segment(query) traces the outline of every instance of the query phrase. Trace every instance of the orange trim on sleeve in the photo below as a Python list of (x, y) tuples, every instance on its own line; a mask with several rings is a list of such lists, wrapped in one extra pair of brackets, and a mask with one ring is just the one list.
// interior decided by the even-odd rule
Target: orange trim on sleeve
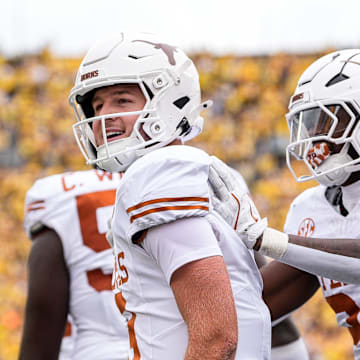
[(238, 220), (239, 220), (240, 208), (240, 202), (236, 196), (232, 193), (231, 195), (233, 196), (236, 201), (238, 205), (238, 210), (235, 223), (234, 228), (236, 231)]
[(138, 218), (145, 216), (151, 213), (166, 211), (173, 210), (192, 210), (197, 209), (207, 211), (209, 211), (209, 208), (205, 206), (197, 205), (188, 206), (184, 205), (185, 206), (171, 206), (161, 207), (144, 211), (135, 215), (131, 216), (130, 221), (131, 223)]
[(27, 205), (25, 211), (28, 212), (36, 210), (45, 209), (45, 206), (42, 206), (46, 203), (45, 202), (44, 200), (39, 200), (37, 201), (31, 202), (31, 203)]
[(192, 201), (209, 202), (209, 198), (199, 197), (179, 197), (177, 198), (162, 198), (151, 200), (145, 201), (127, 209), (126, 212), (128, 213), (132, 211), (148, 205), (157, 203), (166, 202), (171, 202), (188, 201)]

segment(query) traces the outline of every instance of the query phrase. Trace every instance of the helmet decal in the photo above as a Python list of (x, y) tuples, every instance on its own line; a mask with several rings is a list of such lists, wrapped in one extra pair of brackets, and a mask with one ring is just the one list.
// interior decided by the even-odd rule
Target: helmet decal
[(170, 64), (172, 65), (176, 65), (176, 62), (174, 57), (174, 53), (177, 52), (177, 48), (168, 44), (162, 43), (154, 43), (149, 41), (143, 40), (134, 40), (131, 42), (141, 42), (153, 45), (156, 48), (154, 49), (159, 49), (163, 51), (166, 55)]
[(81, 75), (81, 81), (87, 80), (98, 76), (99, 74), (99, 70), (96, 70), (89, 72)]

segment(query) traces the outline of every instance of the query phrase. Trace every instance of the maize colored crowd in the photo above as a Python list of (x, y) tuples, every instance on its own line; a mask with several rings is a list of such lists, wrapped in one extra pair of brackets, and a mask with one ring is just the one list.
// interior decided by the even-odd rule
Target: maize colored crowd
[[(27, 258), (31, 244), (25, 234), (22, 226), (25, 194), (36, 178), (60, 172), (78, 170), (87, 168), (74, 139), (71, 127), (74, 121), (73, 113), (67, 102), (67, 97), (72, 86), (81, 58), (64, 58), (53, 55), (48, 48), (39, 53), (11, 58), (0, 56), (0, 288), (0, 360), (17, 360), (23, 323), (27, 281)], [(289, 99), (295, 88), (299, 76), (315, 59), (335, 49), (328, 49), (315, 54), (279, 54), (255, 57), (232, 55), (216, 56), (210, 53), (190, 54), (199, 70), (203, 99), (213, 99), (214, 106), (204, 114), (205, 120), (204, 132), (191, 143), (217, 156), (241, 172), (247, 181), (261, 215), (268, 217), (270, 226), (282, 229), (289, 206), (294, 197), (307, 187), (316, 185), (316, 182), (297, 184), (287, 168), (285, 160), (285, 148), (288, 142), (288, 131), (285, 116)], [(352, 359), (352, 342), (348, 333), (337, 327), (334, 314), (321, 295), (317, 293), (314, 298), (294, 315), (296, 321), (307, 344), (313, 360)]]

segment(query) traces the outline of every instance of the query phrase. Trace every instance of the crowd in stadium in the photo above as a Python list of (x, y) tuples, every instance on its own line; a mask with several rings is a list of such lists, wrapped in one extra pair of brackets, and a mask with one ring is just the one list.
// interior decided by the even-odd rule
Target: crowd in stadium
[[(37, 178), (66, 171), (73, 171), (87, 168), (75, 142), (71, 127), (74, 122), (72, 112), (67, 100), (80, 60), (76, 58), (58, 58), (47, 49), (39, 53), (12, 58), (0, 57), (0, 227), (2, 231), (0, 261), (0, 360), (11, 360), (17, 358), (23, 323), (27, 281), (26, 263), (31, 244), (23, 229), (24, 205), (25, 193)], [(279, 54), (268, 56), (242, 56), (230, 54), (221, 56), (205, 53), (190, 54), (199, 71), (203, 99), (213, 99), (214, 105), (205, 115), (204, 132), (191, 143), (220, 158), (241, 172), (249, 185), (253, 197), (261, 214), (268, 217), (270, 225), (278, 229), (282, 229), (290, 203), (303, 190), (315, 184), (314, 182), (300, 184), (295, 182), (286, 165), (285, 150), (289, 136), (285, 115), (290, 97), (295, 89), (299, 75), (317, 58), (331, 50), (313, 54)], [(295, 318), (314, 360), (348, 359), (352, 357), (351, 340), (343, 329), (339, 329), (335, 323), (335, 316), (322, 297), (317, 295), (305, 307), (296, 313)]]

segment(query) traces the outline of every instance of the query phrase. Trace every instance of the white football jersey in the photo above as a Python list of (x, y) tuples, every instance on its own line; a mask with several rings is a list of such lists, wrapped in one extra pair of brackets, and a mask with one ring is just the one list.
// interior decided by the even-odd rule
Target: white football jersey
[(26, 196), (24, 226), (29, 237), (44, 225), (55, 230), (61, 239), (65, 260), (70, 276), (70, 298), (69, 311), (77, 331), (72, 359), (103, 359), (127, 359), (129, 346), (126, 324), (115, 303), (113, 294), (111, 290), (111, 281), (113, 262), (112, 250), (105, 237), (107, 229), (107, 221), (112, 214), (116, 190), (120, 182), (121, 174), (117, 173), (112, 174), (97, 170), (83, 171), (56, 175), (37, 180)]
[[(114, 239), (115, 261), (113, 283), (117, 304), (127, 319), (133, 359), (154, 360), (183, 360), (188, 341), (187, 327), (180, 313), (170, 286), (171, 274), (186, 263), (203, 258), (219, 254), (223, 256), (229, 273), (237, 310), (239, 341), (236, 359), (270, 359), (271, 335), (270, 315), (268, 309), (262, 300), (262, 280), (254, 259), (253, 252), (248, 250), (230, 226), (212, 209), (209, 195), (208, 174), (211, 158), (202, 151), (185, 145), (165, 147), (154, 151), (137, 160), (126, 172), (118, 189), (112, 225)], [(177, 220), (201, 216), (208, 221), (216, 237), (215, 247), (198, 247), (198, 244), (191, 244), (191, 251), (180, 251), (183, 244), (171, 243), (172, 249), (181, 256), (173, 256), (159, 252), (156, 256), (150, 255), (143, 247), (132, 243), (132, 236), (140, 231)], [(159, 267), (160, 256), (168, 264), (165, 272)]]
[[(286, 221), (284, 229), (286, 233), (307, 237), (324, 238), (360, 238), (360, 197), (355, 207), (349, 213), (346, 217), (342, 216), (325, 198), (325, 193), (326, 187), (320, 185), (305, 191), (296, 198), (291, 205)], [(360, 287), (357, 285), (348, 284), (321, 277), (318, 277), (323, 294), (329, 304), (335, 312), (338, 324), (348, 329), (353, 339), (354, 345), (354, 359), (360, 360)]]

